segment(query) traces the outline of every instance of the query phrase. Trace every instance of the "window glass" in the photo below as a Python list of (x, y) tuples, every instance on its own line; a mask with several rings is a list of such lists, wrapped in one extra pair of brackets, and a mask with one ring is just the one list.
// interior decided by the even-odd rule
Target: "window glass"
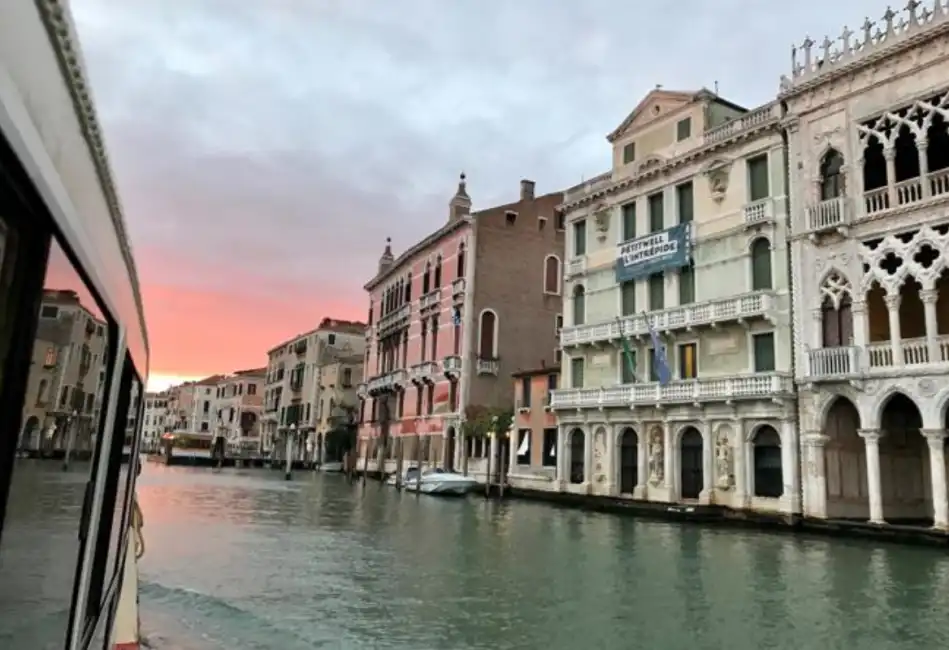
[(43, 290), (36, 307), (38, 316), (33, 343), (29, 346), (30, 366), (21, 407), (14, 462), (0, 547), (0, 648), (62, 648), (66, 640), (83, 539), (87, 538), (87, 522), (83, 522), (87, 486), (95, 482), (94, 465), (105, 407), (106, 364), (109, 357), (108, 325), (96, 301), (60, 246), (54, 243), (50, 249)]

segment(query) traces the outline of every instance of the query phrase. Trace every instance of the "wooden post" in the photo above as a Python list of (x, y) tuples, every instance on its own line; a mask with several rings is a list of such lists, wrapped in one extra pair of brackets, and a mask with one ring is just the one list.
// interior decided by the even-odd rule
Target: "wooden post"
[(493, 436), (488, 438), (489, 452), (487, 455), (487, 462), (485, 474), (485, 498), (489, 498), (492, 478), (492, 463), (494, 454), (491, 453), (492, 443), (494, 439)]
[(385, 476), (384, 469), (388, 449), (390, 422), (389, 411), (389, 396), (387, 393), (383, 398), (381, 404), (380, 443), (377, 453), (377, 472), (379, 475), (380, 488), (384, 484)]
[(468, 474), (468, 443), (467, 445), (468, 436), (462, 432), (459, 437), (461, 446), (461, 456), (462, 472), (466, 477)]
[(366, 443), (363, 467), (363, 471), (362, 475), (361, 480), (362, 485), (365, 486), (366, 482), (366, 478), (368, 471), (368, 465), (370, 453), (370, 441), (372, 440), (371, 433), (366, 437)]
[(503, 499), (506, 479), (506, 473), (507, 463), (506, 454), (501, 453), (499, 459), (499, 500)]
[(397, 448), (396, 475), (395, 485), (397, 489), (401, 490), (403, 481), (404, 463), (404, 437), (400, 435), (396, 440)]
[(416, 435), (416, 448), (415, 452), (416, 462), (416, 471), (417, 469), (415, 491), (416, 496), (420, 495), (420, 490), (422, 470), (422, 459), (421, 446), (422, 436), (418, 432)]

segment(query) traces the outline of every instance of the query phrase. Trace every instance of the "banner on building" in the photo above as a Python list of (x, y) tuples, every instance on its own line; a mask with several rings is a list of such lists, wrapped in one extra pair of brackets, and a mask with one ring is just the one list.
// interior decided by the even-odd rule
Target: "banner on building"
[(625, 242), (619, 245), (616, 266), (616, 280), (620, 282), (641, 279), (653, 274), (686, 266), (690, 263), (691, 253), (691, 223), (683, 223), (670, 228)]

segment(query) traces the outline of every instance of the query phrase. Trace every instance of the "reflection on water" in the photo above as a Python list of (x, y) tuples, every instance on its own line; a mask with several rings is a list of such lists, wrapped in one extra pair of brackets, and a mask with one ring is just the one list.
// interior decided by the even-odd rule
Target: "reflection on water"
[(419, 498), (374, 485), (350, 486), (341, 477), (300, 474), (295, 482), (283, 482), (281, 474), (249, 470), (216, 472), (148, 466), (139, 484), (148, 550), (141, 566), (143, 620), (158, 647), (257, 649), (322, 647), (404, 649), (571, 648), (589, 644), (602, 649), (659, 648), (666, 650), (848, 648), (878, 650), (949, 644), (949, 631), (942, 609), (949, 591), (949, 559), (937, 551), (684, 526), (583, 513), (536, 504)]

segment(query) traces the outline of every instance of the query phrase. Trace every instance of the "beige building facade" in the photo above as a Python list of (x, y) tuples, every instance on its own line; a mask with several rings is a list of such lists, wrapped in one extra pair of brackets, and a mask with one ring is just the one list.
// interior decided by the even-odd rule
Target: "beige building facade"
[(214, 421), (214, 433), (224, 437), (229, 448), (237, 448), (248, 451), (259, 451), (264, 388), (266, 381), (266, 368), (237, 371), (223, 377), (216, 383), (212, 410)]
[[(721, 504), (735, 508), (788, 512), (799, 510), (799, 476), (792, 367), (786, 217), (788, 208), (780, 106), (773, 102), (748, 110), (706, 90), (681, 92), (655, 88), (608, 137), (613, 153), (613, 169), (567, 192), (563, 206), (566, 222), (562, 386), (553, 392), (551, 405), (559, 417), (556, 490), (673, 503)], [(627, 341), (634, 359), (626, 364), (622, 340)], [(664, 362), (657, 357), (656, 348), (664, 351)]]
[(92, 432), (97, 430), (104, 387), (108, 332), (105, 323), (91, 311), (95, 306), (82, 304), (77, 292), (66, 290), (45, 290), (40, 309), (40, 319), (33, 351), (33, 365), (28, 382), (19, 447), (22, 451), (43, 453), (66, 449), (70, 443), (74, 450), (92, 451)]

